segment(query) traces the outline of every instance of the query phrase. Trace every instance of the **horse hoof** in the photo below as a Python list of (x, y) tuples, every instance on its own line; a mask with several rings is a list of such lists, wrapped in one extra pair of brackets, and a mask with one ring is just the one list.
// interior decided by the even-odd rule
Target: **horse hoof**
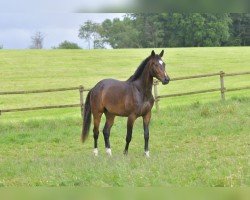
[(150, 157), (149, 152), (150, 151), (145, 151), (145, 153), (144, 153), (146, 158), (149, 158)]
[(106, 148), (106, 151), (107, 155), (111, 157), (112, 155), (111, 149), (110, 148)]
[(94, 148), (93, 152), (94, 156), (98, 156), (98, 149), (96, 148)]
[(128, 151), (126, 150), (125, 149), (123, 153), (125, 156), (128, 155)]

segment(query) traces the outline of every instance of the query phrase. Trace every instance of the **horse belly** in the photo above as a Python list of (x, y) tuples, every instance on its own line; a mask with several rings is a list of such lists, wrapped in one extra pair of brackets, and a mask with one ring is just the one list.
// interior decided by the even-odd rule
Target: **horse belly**
[(127, 116), (129, 115), (129, 111), (126, 105), (126, 95), (127, 95), (125, 90), (120, 89), (113, 87), (114, 88), (110, 87), (107, 91), (106, 90), (103, 96), (103, 103), (106, 110), (107, 108), (107, 111), (113, 114), (120, 116)]

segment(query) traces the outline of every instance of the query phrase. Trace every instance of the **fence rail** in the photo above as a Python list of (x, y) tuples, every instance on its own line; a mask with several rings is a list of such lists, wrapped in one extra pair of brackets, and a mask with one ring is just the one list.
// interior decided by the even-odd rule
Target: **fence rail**
[(80, 99), (80, 103), (78, 104), (74, 104), (56, 105), (34, 107), (18, 108), (10, 109), (6, 109), (0, 110), (0, 116), (2, 113), (13, 112), (28, 111), (33, 110), (52, 109), (60, 108), (79, 107), (80, 107), (81, 113), (82, 118), (84, 114), (84, 100), (83, 93), (84, 91), (88, 91), (90, 90), (89, 88), (85, 88), (81, 85), (77, 87), (58, 88), (52, 89), (35, 90), (19, 91), (8, 91), (0, 92), (0, 95), (8, 95), (27, 94), (42, 93), (55, 92), (68, 91), (79, 90)]
[(212, 92), (220, 91), (221, 95), (221, 100), (225, 101), (225, 92), (229, 92), (233, 91), (250, 89), (250, 86), (239, 87), (235, 88), (231, 88), (227, 89), (224, 85), (225, 79), (224, 81), (224, 77), (230, 76), (234, 76), (245, 75), (250, 74), (250, 71), (242, 72), (230, 73), (226, 73), (223, 71), (219, 71), (221, 72), (217, 73), (203, 74), (190, 76), (178, 77), (171, 79), (171, 81), (185, 80), (189, 79), (202, 78), (215, 76), (219, 76), (220, 80), (220, 88), (216, 88), (205, 90), (192, 91), (190, 92), (178, 93), (163, 95), (158, 95), (158, 91), (157, 87), (159, 83), (158, 79), (154, 81), (154, 93), (156, 110), (158, 111), (159, 109), (159, 102), (161, 98), (173, 97), (177, 96), (181, 96), (197, 94)]
[(224, 77), (225, 76), (232, 76), (245, 75), (250, 74), (250, 71), (246, 71), (248, 72), (244, 72), (230, 73), (225, 73)]
[(222, 90), (219, 88), (215, 89), (201, 90), (194, 91), (192, 92), (178, 93), (166, 95), (161, 95), (157, 96), (158, 100), (160, 98), (173, 97), (178, 96), (182, 96), (196, 94), (205, 93), (218, 91)]
[(22, 108), (8, 109), (0, 110), (0, 115), (1, 113), (10, 112), (26, 111), (35, 110), (48, 109), (61, 108), (76, 107), (80, 107), (81, 104), (68, 104), (66, 105), (56, 105), (48, 106), (32, 107)]
[[(63, 88), (49, 89), (39, 90), (35, 90), (19, 91), (12, 91), (0, 92), (0, 95), (5, 95), (20, 94), (24, 94), (39, 93), (57, 92), (62, 91), (78, 90), (79, 90), (81, 86), (79, 87), (73, 87)], [(83, 88), (83, 91), (88, 91), (91, 89), (87, 89)]]
[(185, 80), (190, 79), (200, 78), (207, 77), (208, 77), (220, 75), (220, 73), (210, 73), (208, 74), (204, 74), (189, 76), (180, 77), (172, 78), (171, 81)]
[[(159, 103), (160, 99), (165, 98), (171, 97), (182, 96), (197, 94), (213, 92), (220, 91), (222, 100), (225, 100), (225, 92), (229, 92), (233, 91), (250, 89), (250, 86), (239, 87), (235, 88), (231, 88), (227, 89), (224, 85), (224, 77), (230, 76), (234, 76), (245, 75), (250, 74), (250, 71), (245, 72), (227, 73), (221, 71), (218, 73), (213, 73), (196, 75), (180, 77), (172, 78), (171, 81), (175, 81), (191, 79), (210, 77), (215, 76), (219, 76), (220, 80), (220, 87), (211, 89), (194, 91), (181, 93), (167, 94), (158, 95), (158, 87), (159, 81), (155, 80), (153, 84), (155, 101), (155, 105), (157, 112), (159, 109)], [(6, 91), (0, 92), (0, 95), (12, 95), (21, 94), (42, 93), (55, 92), (75, 90), (79, 90), (80, 99), (78, 104), (55, 105), (46, 106), (32, 107), (21, 108), (7, 109), (0, 110), (0, 116), (2, 113), (13, 112), (26, 111), (33, 110), (50, 109), (63, 108), (76, 107), (80, 107), (81, 115), (83, 118), (84, 114), (84, 99), (83, 92), (88, 90), (89, 92), (90, 88), (86, 88), (81, 85), (77, 87), (58, 88), (52, 89), (35, 90), (19, 91)]]

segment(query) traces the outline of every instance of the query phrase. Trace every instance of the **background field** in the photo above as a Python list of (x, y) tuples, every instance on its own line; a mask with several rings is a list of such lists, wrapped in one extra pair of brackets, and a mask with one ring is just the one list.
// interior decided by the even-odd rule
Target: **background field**
[[(111, 143), (114, 156), (108, 159), (104, 153), (102, 134), (99, 141), (101, 154), (98, 158), (93, 158), (91, 154), (92, 148), (92, 137), (83, 146), (80, 142), (81, 120), (79, 108), (13, 113), (3, 114), (0, 118), (0, 186), (41, 185), (80, 185), (115, 186), (125, 185), (130, 186), (166, 185), (205, 186), (241, 186), (250, 184), (249, 168), (250, 98), (249, 90), (226, 93), (227, 102), (221, 104), (219, 92), (198, 95), (161, 99), (160, 104), (160, 113), (153, 112), (150, 144), (152, 157), (148, 160), (143, 157), (143, 135), (141, 118), (137, 120), (128, 157), (123, 157), (122, 152), (124, 144), (126, 122), (125, 118), (117, 118), (111, 134)], [(123, 50), (30, 50), (22, 51), (0, 50), (0, 91), (18, 90), (41, 89), (83, 85), (89, 88), (100, 80), (106, 78), (127, 79), (146, 56), (150, 53), (151, 49), (127, 49)], [(229, 48), (175, 48), (167, 49), (164, 59), (167, 64), (167, 71), (170, 77), (175, 77), (223, 71), (228, 72), (250, 71), (250, 47)], [(72, 103), (79, 103), (79, 91), (53, 93), (5, 96), (0, 96), (0, 109)], [(166, 94), (219, 87), (219, 77), (180, 81), (173, 82), (166, 86), (159, 86), (159, 94)], [(225, 85), (228, 88), (250, 85), (249, 75), (234, 77), (225, 77)]]

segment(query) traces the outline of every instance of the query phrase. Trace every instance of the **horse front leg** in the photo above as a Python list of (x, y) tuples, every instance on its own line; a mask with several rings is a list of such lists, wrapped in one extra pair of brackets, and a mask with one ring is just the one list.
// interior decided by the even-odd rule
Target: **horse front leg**
[(144, 136), (145, 143), (144, 148), (144, 153), (146, 157), (149, 157), (149, 149), (148, 145), (149, 139), (149, 125), (151, 117), (151, 111), (149, 112), (144, 116), (143, 115), (143, 120)]
[(124, 151), (124, 155), (127, 155), (128, 153), (129, 144), (132, 138), (132, 133), (133, 127), (136, 117), (135, 115), (131, 115), (128, 117), (127, 124), (127, 132), (126, 139), (126, 143)]

